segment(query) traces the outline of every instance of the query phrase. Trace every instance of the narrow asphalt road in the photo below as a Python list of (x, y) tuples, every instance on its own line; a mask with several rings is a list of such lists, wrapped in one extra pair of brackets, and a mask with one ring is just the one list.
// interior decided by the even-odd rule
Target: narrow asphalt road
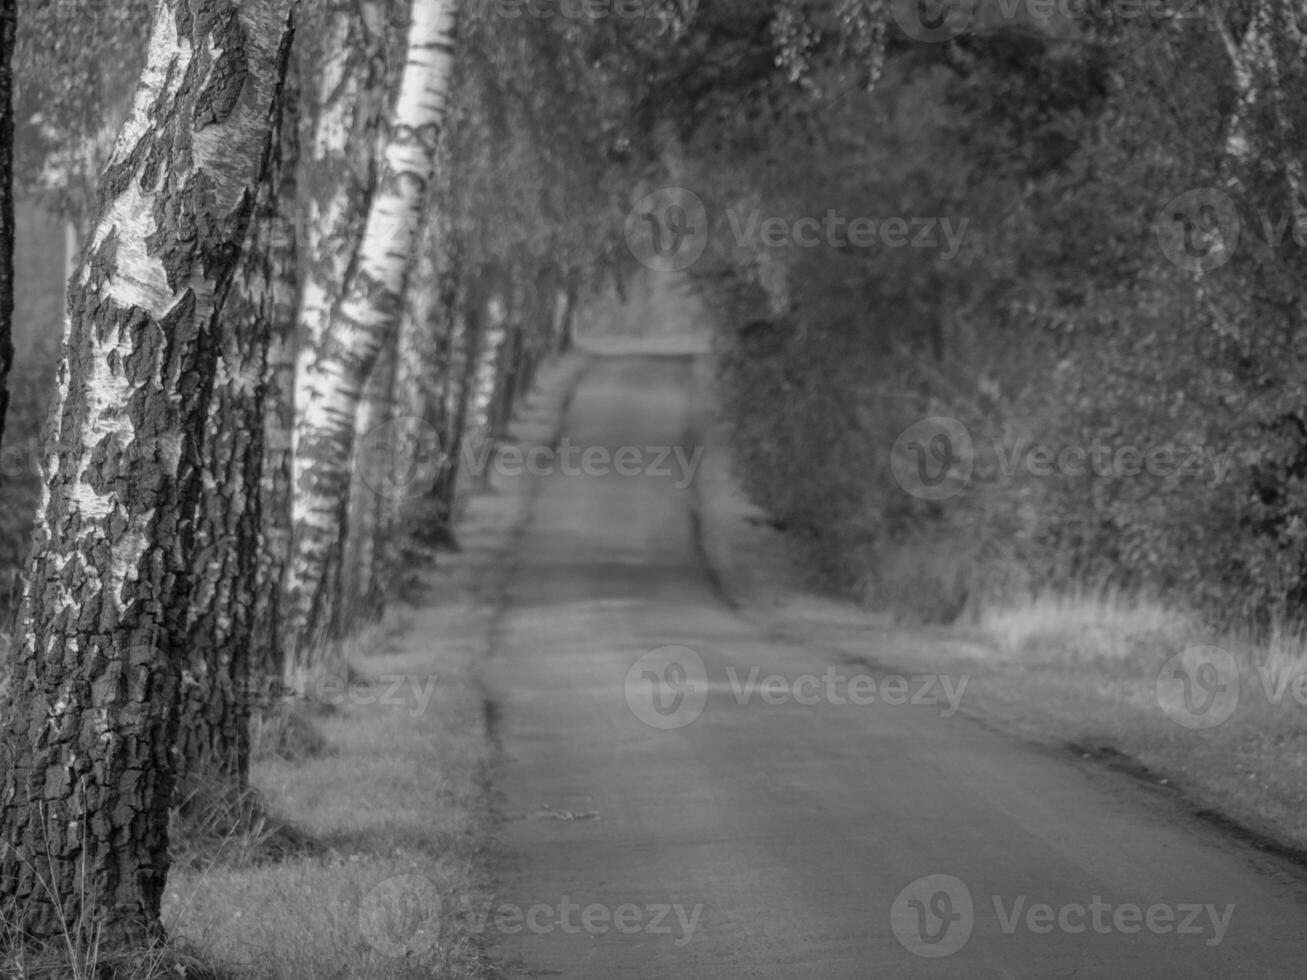
[(687, 466), (662, 447), (681, 447), (687, 461), (691, 362), (677, 357), (603, 357), (586, 374), (564, 422), (561, 452), (535, 461), (540, 483), (487, 676), (504, 755), (495, 783), (506, 819), (496, 898), (480, 923), (505, 976), (588, 978), (1113, 978), (1301, 978), (1307, 976), (1307, 879), (1292, 867), (1235, 843), (1124, 776), (986, 729), (948, 706), (959, 679), (856, 678), (822, 652), (775, 641), (734, 611), (719, 595), (696, 547)]

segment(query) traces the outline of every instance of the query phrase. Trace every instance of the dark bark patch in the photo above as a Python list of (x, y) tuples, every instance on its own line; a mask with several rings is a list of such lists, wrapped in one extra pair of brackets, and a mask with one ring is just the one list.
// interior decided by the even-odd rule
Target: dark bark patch
[(230, 116), (239, 101), (249, 75), (249, 69), (244, 32), (233, 6), (212, 29), (211, 33), (216, 43), (221, 46), (221, 53), (211, 69), (204, 88), (197, 97), (194, 115), (194, 128), (197, 132), (207, 126), (223, 122)]

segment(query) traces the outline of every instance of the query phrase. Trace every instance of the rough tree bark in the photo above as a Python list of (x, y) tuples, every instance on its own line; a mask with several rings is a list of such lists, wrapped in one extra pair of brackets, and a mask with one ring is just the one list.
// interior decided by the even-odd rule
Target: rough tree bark
[(0, 448), (3, 448), (3, 437), (9, 399), (7, 380), (13, 363), (14, 351), (12, 340), (14, 240), (13, 165), (13, 140), (14, 136), (12, 68), (16, 22), (16, 0), (0, 0)]
[(333, 315), (326, 340), (300, 362), (302, 399), (297, 402), (295, 543), (289, 572), (294, 609), (288, 652), (294, 659), (293, 681), (299, 689), (327, 666), (334, 655), (331, 608), (337, 597), (327, 574), (334, 556), (340, 554), (347, 510), (355, 421), (362, 387), (387, 339), (399, 327), (409, 270), (435, 170), (437, 150), (448, 107), (458, 3), (454, 0), (414, 0), (407, 56), (388, 139), (359, 254), (359, 262)]
[(0, 788), (0, 919), (37, 942), (67, 936), (105, 948), (143, 944), (160, 932), (159, 910), (168, 866), (167, 822), (175, 779), (179, 679), (184, 666), (192, 543), (188, 518), (204, 490), (199, 462), (219, 347), (213, 325), (236, 265), (268, 149), (269, 133), (288, 50), (292, 0), (160, 0), (136, 102), (103, 177), (97, 220), (69, 294), (69, 317), (43, 468), (45, 476), (18, 633), (12, 708), (3, 731), (4, 771)]
[[(412, 472), (421, 479), (411, 487), (413, 498), (422, 498), (420, 508), (410, 511), (414, 524), (410, 533), (413, 539), (433, 547), (457, 548), (452, 529), (452, 501), (439, 492), (447, 482), (454, 441), (453, 429), (459, 377), (457, 335), (459, 327), (458, 302), (463, 288), (461, 260), (451, 218), (453, 212), (448, 153), (443, 153), (430, 218), (426, 226), (415, 272), (418, 284), (430, 284), (430, 288), (412, 288), (399, 340), (399, 359), (396, 387), (397, 410), (406, 424), (405, 443), (417, 457)], [(398, 557), (399, 551), (392, 547), (392, 556)]]
[(180, 799), (213, 779), (238, 796), (247, 785), (252, 707), (267, 696), (269, 675), (281, 676), (277, 652), (268, 648), (276, 635), (260, 633), (259, 615), (274, 616), (276, 610), (258, 606), (261, 576), (275, 576), (269, 565), (277, 561), (264, 537), (263, 502), (265, 458), (271, 471), (281, 461), (266, 448), (270, 353), (274, 337), (284, 347), (294, 328), (294, 149), (296, 125), (294, 98), (283, 97), (273, 136), (272, 152), (258, 195), (248, 237), (219, 318), (220, 353), (207, 415), (210, 420), (201, 448), (204, 490), (193, 512), (194, 550), (186, 664), (182, 673), (179, 735)]
[(278, 166), (275, 177), (279, 188), (275, 210), (265, 216), (268, 230), (267, 253), (272, 292), (269, 345), (266, 358), (263, 426), (265, 453), (260, 491), (261, 534), (258, 550), (259, 563), (253, 626), (255, 660), (252, 665), (257, 706), (266, 709), (274, 697), (282, 693), (285, 664), (282, 625), (284, 610), (284, 577), (291, 546), (291, 508), (293, 473), (294, 392), (297, 348), (297, 318), (299, 307), (298, 231), (296, 220), (300, 198), (298, 182), (300, 147), (299, 125), (301, 105), (300, 70), (292, 60), (285, 89)]
[(399, 546), (397, 536), (401, 511), (411, 491), (410, 483), (423, 461), (413, 453), (414, 439), (412, 420), (398, 415), (399, 352), (398, 341), (395, 346), (387, 345), (374, 370), (381, 399), (382, 414), (391, 421), (399, 442), (390, 461), (391, 472), (383, 475), (383, 485), (393, 492), (374, 491), (371, 497), (373, 517), (367, 552), (366, 588), (361, 591), (360, 612), (367, 610), (365, 616), (375, 618), (383, 615), (398, 562)]

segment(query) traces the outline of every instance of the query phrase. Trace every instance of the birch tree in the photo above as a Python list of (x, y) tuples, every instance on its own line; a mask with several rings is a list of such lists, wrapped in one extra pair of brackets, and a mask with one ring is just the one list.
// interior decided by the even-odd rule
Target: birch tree
[(301, 83), (302, 73), (292, 61), (285, 91), (280, 141), (281, 152), (274, 173), (278, 191), (267, 215), (266, 263), (271, 287), (268, 347), (265, 363), (263, 416), (264, 454), (259, 500), (261, 526), (258, 553), (259, 563), (253, 629), (257, 658), (253, 665), (254, 687), (262, 706), (273, 693), (280, 693), (285, 664), (283, 586), (291, 542), (291, 508), (293, 473), (294, 392), (300, 291), (299, 268), (299, 235), (296, 217), (300, 199), (299, 186)]
[[(305, 78), (314, 80), (305, 90), (310, 127), (302, 171), (302, 191), (306, 206), (300, 254), (303, 273), (300, 289), (290, 425), (290, 507), (287, 564), (295, 541), (297, 481), (294, 461), (298, 439), (296, 420), (309, 393), (307, 387), (315, 354), (328, 344), (332, 314), (357, 263), (358, 251), (376, 181), (377, 154), (390, 86), (387, 52), (387, 14), (396, 0), (330, 0), (305, 15), (317, 44), (303, 47), (301, 57)], [(290, 649), (296, 617), (288, 568), (284, 569), (279, 644), (286, 653), (283, 681), (294, 687), (295, 661)], [(325, 555), (320, 571), (325, 591), (339, 594), (342, 555), (339, 551)]]
[(12, 64), (16, 30), (16, 0), (0, 0), (0, 450), (3, 446), (4, 427), (9, 399), (7, 380), (13, 363), (14, 349), (12, 338), (14, 218), (13, 189), (13, 152), (14, 120)]
[(209, 799), (211, 788), (239, 799), (247, 785), (252, 707), (267, 700), (272, 676), (281, 672), (276, 632), (258, 618), (274, 614), (257, 603), (261, 590), (274, 598), (279, 584), (278, 543), (265, 540), (278, 518), (263, 519), (262, 506), (279, 507), (277, 474), (263, 475), (284, 464), (283, 455), (269, 446), (269, 399), (276, 403), (284, 355), (272, 347), (286, 348), (294, 327), (294, 236), (296, 115), (294, 93), (284, 89), (268, 167), (260, 186), (249, 233), (219, 319), (219, 353), (201, 450), (203, 488), (193, 512), (194, 540), (191, 593), (186, 643), (187, 661), (181, 676), (181, 703), (178, 745), (182, 783), (177, 794), (184, 806), (190, 793), (205, 790), (200, 799)]
[(193, 534), (189, 518), (204, 491), (201, 458), (220, 345), (214, 328), (236, 267), (263, 168), (291, 35), (292, 0), (160, 0), (155, 12), (147, 61), (133, 107), (102, 179), (97, 217), (69, 294), (69, 316), (43, 463), (44, 480), (16, 643), (14, 704), (3, 729), (4, 774), (0, 787), (0, 918), (31, 941), (68, 937), (105, 948), (143, 945), (160, 932), (160, 904), (168, 866), (167, 814), (174, 790), (180, 677), (184, 668)]
[[(454, 297), (457, 293), (457, 273), (446, 251), (449, 245), (447, 180), (449, 173), (443, 151), (436, 192), (431, 203), (412, 272), (413, 280), (393, 348), (389, 343), (375, 369), (359, 416), (356, 479), (350, 496), (362, 495), (355, 510), (364, 510), (370, 503), (374, 521), (366, 532), (351, 525), (348, 534), (367, 533), (371, 540), (350, 545), (354, 555), (370, 557), (370, 564), (356, 556), (351, 562), (366, 576), (367, 586), (350, 600), (374, 616), (383, 610), (408, 544), (442, 545), (450, 543), (449, 506), (435, 494), (448, 467), (450, 440), (448, 412), (453, 378), (451, 339)], [(374, 401), (383, 392), (375, 382), (379, 378), (391, 382), (383, 404)]]
[(447, 455), (433, 494), (436, 500), (438, 526), (432, 536), (436, 543), (457, 544), (452, 532), (452, 513), (457, 486), (466, 454), (477, 451), (476, 442), (480, 434), (477, 410), (478, 384), (487, 361), (485, 336), (486, 306), (481, 275), (472, 275), (464, 282), (457, 296), (453, 298), (453, 334), (450, 353), (453, 380), (448, 403), (449, 424), (445, 442)]
[(384, 344), (365, 385), (356, 416), (354, 454), (348, 512), (347, 533), (344, 538), (346, 558), (342, 565), (340, 594), (333, 610), (336, 620), (332, 632), (342, 636), (351, 625), (374, 619), (384, 606), (385, 590), (377, 573), (387, 557), (394, 498), (386, 489), (401, 477), (397, 471), (403, 468), (403, 438), (395, 411), (395, 384), (397, 369), (397, 338), (392, 337)]
[(295, 537), (289, 574), (293, 612), (288, 649), (294, 658), (293, 684), (301, 689), (328, 657), (336, 589), (326, 573), (341, 550), (347, 513), (355, 420), (363, 386), (383, 346), (398, 327), (417, 235), (435, 171), (438, 142), (446, 116), (455, 50), (457, 0), (413, 0), (407, 57), (355, 269), (331, 318), (327, 336), (309, 358), (301, 358), (295, 454)]

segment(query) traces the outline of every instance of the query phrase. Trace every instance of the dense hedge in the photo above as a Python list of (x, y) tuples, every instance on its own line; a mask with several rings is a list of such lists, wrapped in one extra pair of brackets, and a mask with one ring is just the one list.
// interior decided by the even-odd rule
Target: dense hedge
[[(1230, 61), (1217, 33), (1200, 24), (1122, 30), (1081, 22), (1073, 39), (1023, 32), (1018, 43), (997, 31), (942, 66), (921, 67), (919, 51), (891, 56), (876, 90), (803, 105), (773, 129), (764, 163), (740, 175), (745, 159), (728, 137), (700, 158), (695, 176), (719, 216), (755, 207), (789, 221), (827, 214), (948, 218), (967, 229), (959, 249), (847, 243), (775, 247), (737, 240), (722, 217), (694, 278), (716, 309), (722, 348), (722, 380), (744, 482), (781, 525), (807, 538), (826, 570), (843, 585), (915, 618), (946, 622), (988, 603), (1051, 589), (1113, 586), (1159, 594), (1225, 625), (1261, 626), (1300, 615), (1307, 597), (1307, 419), (1303, 373), (1304, 224), (1294, 208), (1292, 168), (1304, 149), (1302, 67), (1286, 48), (1272, 97), (1239, 108)], [(957, 491), (932, 501), (901, 485), (919, 460), (936, 467), (935, 450), (952, 459)], [(1229, 135), (1239, 125), (1257, 151), (1244, 156)], [(937, 416), (961, 426), (941, 433)]]

